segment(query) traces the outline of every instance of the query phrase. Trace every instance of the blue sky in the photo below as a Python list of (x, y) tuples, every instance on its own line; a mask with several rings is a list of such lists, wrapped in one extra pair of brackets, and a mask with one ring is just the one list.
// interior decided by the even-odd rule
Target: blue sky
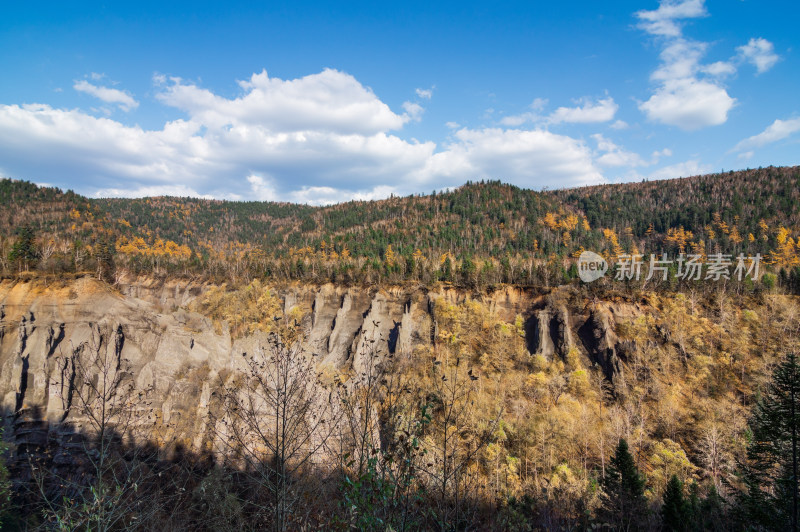
[(182, 195), (321, 203), (428, 192), (488, 177), (536, 189), (683, 176), (757, 166), (800, 164), (800, 65), (796, 25), (800, 17), (797, 2), (740, 0), (643, 0), (639, 2), (402, 3), (395, 6), (379, 2), (317, 3), (91, 3), (3, 3), (0, 15), (0, 175), (69, 188), (90, 196)]

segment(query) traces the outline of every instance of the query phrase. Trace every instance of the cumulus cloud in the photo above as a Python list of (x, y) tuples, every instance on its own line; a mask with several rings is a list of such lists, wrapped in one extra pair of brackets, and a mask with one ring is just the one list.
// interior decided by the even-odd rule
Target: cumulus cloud
[(58, 109), (45, 104), (0, 105), (0, 158), (6, 173), (38, 181), (60, 179), (82, 193), (103, 196), (180, 195), (237, 199), (241, 198), (326, 203), (358, 198), (367, 199), (463, 184), (465, 180), (491, 177), (530, 187), (578, 185), (603, 181), (590, 149), (580, 140), (547, 132), (497, 128), (467, 129), (454, 124), (449, 143), (407, 141), (392, 133), (422, 112), (407, 104), (402, 115), (394, 111), (348, 73), (329, 70), (292, 80), (269, 78), (264, 71), (240, 83), (241, 94), (227, 98), (184, 79), (153, 76), (157, 100), (186, 114), (183, 118), (168, 121), (159, 129), (146, 129), (73, 109)]
[(541, 112), (549, 101), (542, 98), (536, 98), (529, 106), (531, 110), (520, 114), (503, 117), (500, 121), (501, 125), (516, 127), (529, 122), (544, 122), (552, 124), (567, 123), (595, 123), (611, 121), (619, 107), (610, 96), (595, 102), (588, 98), (583, 98), (577, 101), (577, 107), (559, 107), (548, 116), (542, 116)]
[(527, 112), (516, 115), (511, 115), (503, 117), (500, 121), (500, 124), (505, 126), (516, 127), (520, 126), (528, 122), (533, 122), (538, 120), (542, 117), (534, 113)]
[(681, 35), (681, 20), (708, 16), (703, 0), (685, 0), (681, 1), (663, 0), (655, 11), (641, 10), (635, 14), (640, 21), (639, 27), (651, 34), (668, 37), (677, 37)]
[(535, 98), (532, 103), (528, 107), (532, 110), (518, 115), (512, 115), (504, 117), (500, 120), (501, 125), (516, 127), (520, 126), (528, 122), (534, 122), (541, 121), (543, 118), (540, 113), (548, 103), (548, 100), (543, 98)]
[(610, 96), (595, 102), (585, 98), (580, 101), (578, 107), (558, 107), (548, 118), (549, 123), (560, 123), (564, 122), (573, 123), (591, 123), (606, 122), (612, 120), (618, 109), (618, 106)]
[[(119, 197), (126, 197), (130, 198), (163, 196), (184, 197), (195, 197), (209, 199), (215, 199), (210, 195), (203, 195), (191, 188), (185, 185), (160, 185), (156, 186), (145, 186), (134, 189), (112, 187), (108, 188), (99, 189), (92, 195), (96, 198)], [(229, 199), (242, 199), (239, 197), (230, 197)]]
[(692, 78), (684, 78), (670, 81), (662, 85), (649, 100), (640, 104), (640, 109), (652, 120), (679, 127), (685, 130), (692, 130), (720, 124), (726, 122), (728, 113), (735, 103), (735, 99), (730, 97), (725, 89), (713, 83)]
[(414, 102), (405, 101), (402, 105), (403, 109), (406, 111), (406, 115), (412, 120), (417, 122), (421, 120), (421, 117), (424, 112), (424, 108), (420, 105)]
[(418, 97), (429, 100), (432, 98), (433, 91), (433, 87), (429, 89), (423, 89), (419, 88), (415, 89), (415, 93), (416, 93)]
[(639, 103), (639, 108), (650, 120), (678, 127), (685, 130), (694, 130), (727, 122), (728, 114), (736, 103), (736, 99), (730, 96), (721, 82), (721, 78), (735, 73), (735, 66), (729, 61), (720, 61), (704, 66), (701, 61), (707, 50), (709, 44), (684, 38), (681, 25), (684, 20), (707, 16), (703, 0), (662, 0), (658, 9), (651, 11), (640, 11), (635, 14), (640, 21), (638, 27), (659, 38), (662, 45), (660, 56), (661, 64), (650, 77), (658, 85), (648, 100)]
[(773, 44), (765, 39), (761, 38), (751, 38), (747, 44), (737, 48), (739, 57), (755, 66), (758, 74), (765, 72), (774, 66), (779, 61), (779, 56), (775, 53)]
[(687, 161), (664, 167), (652, 172), (649, 176), (650, 179), (669, 179), (683, 177), (688, 177), (710, 173), (713, 168), (709, 165), (703, 164), (696, 160)]
[[(795, 119), (783, 120), (777, 119), (762, 132), (741, 141), (734, 147), (734, 151), (742, 151), (760, 147), (772, 143), (782, 140), (799, 131), (800, 131), (800, 118), (793, 118)], [(751, 151), (747, 157), (753, 156)]]
[(731, 75), (736, 74), (736, 68), (730, 61), (718, 61), (711, 64), (700, 67), (700, 71), (713, 77), (720, 78)]
[(658, 151), (654, 151), (652, 155), (654, 162), (654, 164), (658, 162), (658, 160), (662, 157), (670, 157), (674, 154), (673, 153), (669, 148), (665, 148), (663, 149)]
[(699, 42), (687, 40), (681, 38), (667, 44), (660, 53), (661, 65), (655, 70), (651, 76), (651, 80), (662, 82), (666, 82), (674, 80), (687, 79), (694, 77), (700, 69), (700, 60), (707, 50), (707, 44)]
[(604, 178), (594, 163), (591, 150), (582, 142), (565, 135), (558, 135), (547, 131), (493, 128), (473, 129), (464, 128), (455, 132), (454, 139), (442, 152), (434, 154), (420, 173), (428, 180), (435, 176), (439, 182), (449, 186), (462, 184), (466, 175), (478, 179), (486, 177), (499, 179), (519, 185), (533, 188), (545, 186), (557, 187), (578, 186), (604, 182)]
[(311, 129), (341, 134), (362, 134), (367, 135), (385, 131), (401, 129), (409, 117), (396, 114), (369, 89), (363, 86), (351, 75), (332, 69), (326, 69), (320, 73), (292, 80), (285, 80), (269, 77), (266, 71), (252, 75), (249, 80), (239, 81), (239, 85), (245, 92), (242, 96), (232, 99), (225, 98), (176, 77), (170, 78), (169, 83), (157, 96), (159, 101), (188, 113), (192, 119), (209, 127), (219, 128), (227, 126), (249, 125), (267, 129), (273, 132), (297, 132)]
[(595, 159), (598, 165), (609, 167), (627, 167), (646, 166), (649, 164), (641, 158), (638, 154), (626, 150), (617, 145), (612, 141), (601, 134), (595, 134), (590, 137), (597, 143), (597, 150), (601, 153)]
[[(85, 80), (80, 80), (75, 82), (73, 88), (77, 91), (85, 93), (97, 98), (106, 103), (115, 104), (124, 111), (129, 111), (138, 107), (139, 103), (130, 95), (123, 91), (116, 89), (94, 85)], [(97, 79), (93, 73), (92, 79)]]
[(396, 186), (380, 185), (371, 189), (359, 190), (355, 191), (330, 187), (311, 187), (305, 186), (300, 189), (291, 193), (288, 198), (291, 202), (313, 205), (328, 205), (352, 200), (365, 201), (380, 199), (388, 197), (392, 194), (396, 194), (398, 190)]
[(247, 181), (250, 185), (254, 198), (259, 201), (274, 201), (278, 199), (277, 191), (274, 185), (270, 180), (258, 175), (253, 174), (247, 177)]
[(517, 127), (528, 122), (544, 122), (552, 124), (570, 123), (577, 124), (586, 124), (602, 122), (607, 122), (613, 119), (619, 107), (610, 96), (595, 102), (588, 98), (582, 98), (576, 102), (577, 107), (560, 107), (547, 116), (542, 116), (541, 112), (547, 104), (547, 100), (543, 98), (536, 98), (529, 106), (531, 110), (517, 115), (505, 116), (500, 120), (500, 124), (506, 126)]

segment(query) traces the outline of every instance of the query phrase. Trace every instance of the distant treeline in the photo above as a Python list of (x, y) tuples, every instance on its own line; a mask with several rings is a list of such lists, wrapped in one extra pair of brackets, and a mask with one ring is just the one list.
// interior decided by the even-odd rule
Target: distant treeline
[(792, 291), (800, 291), (800, 167), (766, 168), (697, 177), (539, 192), (491, 181), (472, 182), (452, 191), (318, 207), (272, 202), (237, 202), (168, 197), (95, 200), (22, 181), (0, 180), (0, 202), (5, 208), (0, 220), (0, 267), (5, 274), (34, 269), (51, 272), (95, 271), (110, 278), (118, 267), (138, 273), (206, 275), (234, 279), (260, 278), (349, 283), (445, 282), (478, 289), (502, 283), (536, 285), (562, 284), (577, 278), (573, 260), (584, 250), (596, 251), (611, 261), (623, 254), (695, 254), (704, 257), (714, 253), (762, 255), (766, 269), (776, 276), (766, 281)]

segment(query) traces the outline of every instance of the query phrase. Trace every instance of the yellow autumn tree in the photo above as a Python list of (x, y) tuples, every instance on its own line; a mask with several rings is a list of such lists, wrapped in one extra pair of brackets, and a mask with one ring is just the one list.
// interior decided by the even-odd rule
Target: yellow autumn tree
[(667, 243), (672, 243), (678, 247), (680, 253), (684, 253), (688, 242), (691, 241), (694, 235), (691, 231), (686, 231), (682, 225), (677, 228), (669, 228), (665, 239)]
[(396, 255), (393, 250), (391, 245), (387, 245), (385, 252), (385, 262), (386, 266), (390, 267), (394, 266), (397, 262)]

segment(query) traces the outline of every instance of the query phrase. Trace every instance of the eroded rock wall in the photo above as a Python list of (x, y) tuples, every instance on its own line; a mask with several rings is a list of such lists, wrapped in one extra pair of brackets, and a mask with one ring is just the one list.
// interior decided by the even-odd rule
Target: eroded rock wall
[[(199, 450), (206, 444), (210, 433), (208, 415), (211, 398), (220, 385), (245, 370), (246, 357), (264, 345), (265, 335), (257, 334), (233, 339), (226, 324), (217, 330), (209, 318), (186, 309), (190, 302), (208, 288), (201, 284), (175, 281), (166, 284), (147, 280), (125, 283), (115, 289), (88, 277), (51, 287), (38, 282), (6, 281), (0, 283), (0, 407), (5, 415), (6, 439), (16, 446), (39, 445), (55, 437), (70, 441), (64, 434), (87, 428), (73, 397), (76, 365), (98, 349), (120, 360), (125, 374), (122, 379), (135, 393), (141, 393), (141, 415), (137, 422), (147, 426), (153, 439)], [(381, 290), (336, 286), (294, 286), (279, 289), (287, 314), (294, 306), (302, 309), (303, 349), (331, 369), (361, 371), (370, 352), (381, 358), (394, 353), (413, 354), (415, 348), (429, 346), (435, 336), (436, 323), (433, 314), (437, 303), (462, 304), (471, 294), (449, 288), (431, 292), (422, 289), (390, 288)], [(518, 316), (524, 320), (529, 351), (549, 358), (566, 356), (570, 349), (578, 349), (590, 364), (599, 364), (610, 379), (620, 368), (613, 319), (607, 310), (575, 308), (542, 297), (534, 291), (509, 287), (478, 297), (500, 318), (512, 323)]]

